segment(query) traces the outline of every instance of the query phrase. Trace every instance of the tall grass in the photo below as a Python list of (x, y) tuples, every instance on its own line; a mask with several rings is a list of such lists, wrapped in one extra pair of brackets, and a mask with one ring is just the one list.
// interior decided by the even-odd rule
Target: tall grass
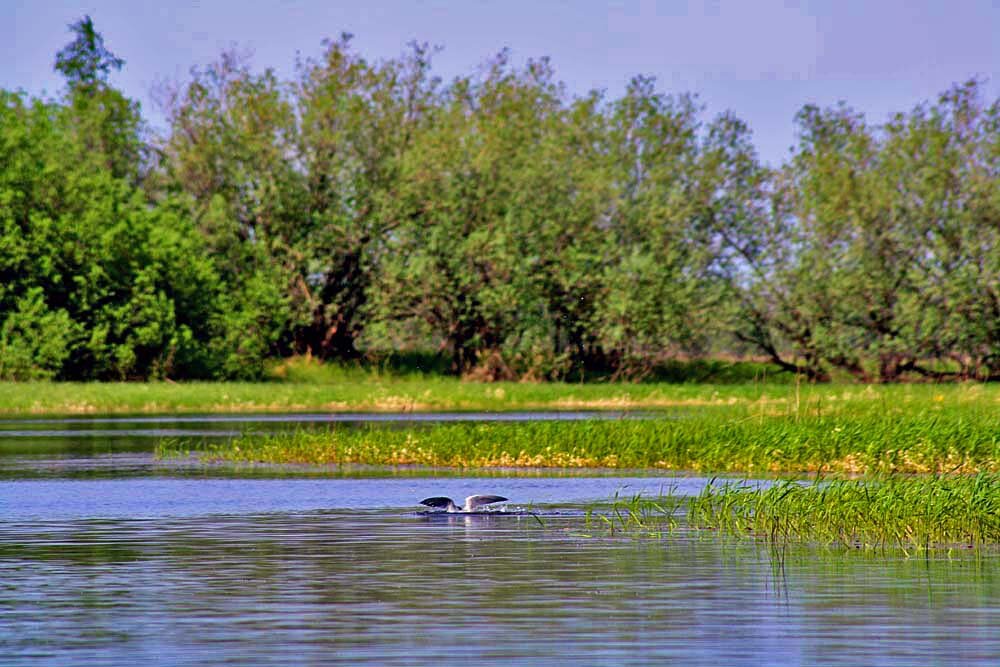
[(786, 480), (765, 489), (742, 484), (711, 485), (687, 503), (687, 522), (689, 526), (713, 528), (730, 534), (758, 537), (773, 543), (805, 541), (856, 547), (882, 548), (886, 547), (917, 548), (995, 545), (1000, 544), (1000, 476), (986, 473), (973, 476), (940, 477), (936, 476), (880, 478), (868, 481), (834, 480), (811, 485)]
[(617, 493), (607, 510), (602, 511), (600, 507), (594, 506), (587, 509), (584, 524), (586, 530), (596, 527), (605, 529), (609, 535), (622, 534), (629, 536), (639, 535), (653, 537), (660, 537), (677, 529), (680, 525), (678, 517), (683, 502), (669, 492), (658, 498), (649, 498), (638, 495), (623, 498)]
[(455, 423), (403, 430), (376, 427), (245, 437), (211, 447), (206, 455), (223, 460), (321, 464), (350, 463), (482, 467), (486, 466), (648, 468), (761, 474), (831, 472), (847, 475), (881, 473), (966, 473), (1000, 470), (1000, 410), (982, 402), (944, 404), (933, 401), (914, 404), (841, 401), (815, 412), (795, 408), (794, 404), (740, 404), (677, 408), (666, 418), (511, 423)]

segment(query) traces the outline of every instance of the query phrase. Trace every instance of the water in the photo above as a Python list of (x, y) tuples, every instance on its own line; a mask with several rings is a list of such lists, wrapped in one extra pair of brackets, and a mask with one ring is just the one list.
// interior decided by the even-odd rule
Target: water
[[(0, 478), (51, 477), (119, 477), (156, 474), (175, 475), (221, 475), (229, 471), (242, 476), (250, 472), (246, 467), (235, 471), (230, 467), (192, 465), (193, 461), (157, 461), (152, 454), (155, 441), (169, 438), (196, 448), (200, 443), (252, 433), (356, 427), (375, 423), (387, 428), (420, 428), (432, 423), (466, 421), (517, 421), (643, 418), (650, 414), (641, 411), (623, 412), (564, 411), (558, 412), (520, 411), (507, 413), (483, 412), (401, 413), (338, 413), (228, 414), (143, 416), (97, 416), (58, 418), (28, 418), (0, 419)], [(355, 468), (338, 469), (337, 474), (375, 474), (379, 472)], [(257, 468), (255, 474), (274, 474), (278, 471)], [(417, 474), (421, 471), (411, 470), (396, 473)], [(328, 476), (331, 470), (316, 471)], [(298, 468), (296, 475), (309, 472)]]
[[(1000, 559), (995, 552), (932, 553), (929, 557), (800, 547), (777, 552), (763, 546), (682, 531), (659, 539), (621, 539), (585, 522), (584, 505), (616, 493), (653, 493), (669, 485), (678, 493), (695, 493), (707, 481), (698, 477), (406, 476), (242, 476), (235, 471), (151, 462), (151, 437), (121, 435), (118, 440), (89, 436), (0, 438), (6, 474), (0, 481), (0, 665), (242, 664), (453, 665), (841, 664), (845, 665), (996, 664), (1000, 657)], [(459, 498), (474, 492), (498, 493), (512, 499), (511, 507), (530, 507), (540, 515), (430, 516), (417, 514), (419, 498), (441, 494)]]

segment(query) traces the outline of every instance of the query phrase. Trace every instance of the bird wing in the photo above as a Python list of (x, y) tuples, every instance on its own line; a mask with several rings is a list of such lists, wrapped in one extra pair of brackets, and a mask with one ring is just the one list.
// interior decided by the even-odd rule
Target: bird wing
[(504, 497), (495, 495), (473, 495), (466, 498), (464, 510), (468, 511), (472, 511), (479, 507), (499, 502), (507, 501), (508, 499)]
[(453, 503), (452, 499), (445, 497), (431, 497), (420, 501), (420, 504), (431, 507), (440, 508), (446, 508)]

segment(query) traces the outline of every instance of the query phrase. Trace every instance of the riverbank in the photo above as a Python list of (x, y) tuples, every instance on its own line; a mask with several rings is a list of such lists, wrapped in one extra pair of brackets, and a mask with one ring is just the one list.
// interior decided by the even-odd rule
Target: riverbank
[(735, 384), (613, 383), (476, 383), (443, 376), (395, 376), (360, 374), (320, 383), (305, 382), (75, 383), (0, 383), (0, 416), (68, 415), (293, 412), (505, 411), (522, 410), (652, 410), (700, 407), (742, 407), (755, 414), (829, 414), (831, 409), (852, 405), (934, 412), (956, 406), (981, 407), (1000, 411), (1000, 385), (988, 384), (920, 385), (795, 385), (754, 382)]

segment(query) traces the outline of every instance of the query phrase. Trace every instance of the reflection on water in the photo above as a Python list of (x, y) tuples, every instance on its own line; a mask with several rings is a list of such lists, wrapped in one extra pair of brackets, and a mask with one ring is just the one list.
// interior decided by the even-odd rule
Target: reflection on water
[(512, 412), (442, 412), (426, 413), (404, 412), (369, 413), (289, 413), (267, 414), (216, 414), (194, 415), (64, 417), (50, 418), (0, 418), (0, 438), (52, 436), (50, 437), (125, 435), (140, 437), (171, 437), (177, 435), (214, 435), (240, 432), (244, 430), (284, 430), (321, 425), (368, 424), (407, 425), (429, 423), (460, 422), (578, 421), (588, 419), (607, 420), (641, 418), (654, 414), (646, 411), (516, 411)]
[[(212, 468), (193, 461), (156, 462), (149, 453), (153, 440), (128, 433), (136, 422), (102, 422), (100, 427), (123, 432), (114, 436), (4, 437), (3, 430), (92, 430), (94, 421), (83, 424), (0, 424), (0, 665), (122, 665), (151, 664), (538, 665), (781, 664), (904, 665), (927, 664), (995, 665), (1000, 661), (1000, 553), (932, 553), (929, 557), (799, 548), (776, 553), (763, 546), (680, 532), (662, 539), (618, 539), (584, 523), (584, 504), (617, 494), (697, 493), (708, 480), (694, 477), (559, 477), (548, 471), (498, 472), (492, 477), (469, 478), (412, 469), (315, 469), (280, 479), (275, 469)], [(433, 516), (419, 513), (418, 500), (435, 494), (461, 498), (474, 493), (497, 493), (513, 499), (508, 514)], [(232, 422), (156, 422), (154, 427), (232, 431)]]
[(332, 511), (175, 518), (10, 522), (0, 523), (0, 570), (2, 577), (0, 652), (9, 666), (44, 660), (59, 664), (281, 664), (310, 662), (383, 665), (532, 664), (820, 664), (991, 664), (1000, 654), (1000, 573), (996, 559), (909, 560), (852, 553), (791, 552), (779, 567), (768, 549), (691, 536), (647, 542), (583, 537), (581, 517), (565, 514), (547, 517), (543, 526), (526, 516), (470, 516), (436, 520), (396, 511), (352, 513)]

